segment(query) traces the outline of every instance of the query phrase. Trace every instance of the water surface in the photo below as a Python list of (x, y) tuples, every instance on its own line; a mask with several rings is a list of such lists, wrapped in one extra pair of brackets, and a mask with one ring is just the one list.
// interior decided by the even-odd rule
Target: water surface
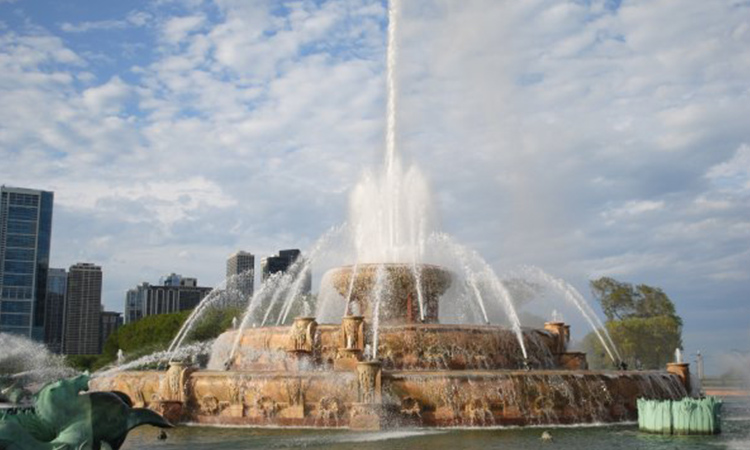
[[(208, 449), (212, 450), (231, 449), (328, 449), (365, 450), (386, 449), (390, 450), (413, 449), (445, 450), (464, 449), (488, 450), (492, 449), (505, 450), (546, 448), (558, 450), (612, 450), (623, 449), (668, 450), (717, 449), (750, 450), (750, 404), (747, 400), (727, 399), (724, 404), (723, 433), (717, 436), (663, 436), (640, 433), (635, 424), (599, 426), (479, 429), (447, 430), (423, 429), (387, 430), (376, 432), (355, 432), (346, 430), (227, 428), (184, 426), (168, 432), (169, 438), (164, 441), (157, 440), (158, 430), (151, 427), (143, 427), (132, 432), (122, 449)], [(542, 442), (539, 437), (544, 430), (551, 432), (554, 440), (550, 443)]]

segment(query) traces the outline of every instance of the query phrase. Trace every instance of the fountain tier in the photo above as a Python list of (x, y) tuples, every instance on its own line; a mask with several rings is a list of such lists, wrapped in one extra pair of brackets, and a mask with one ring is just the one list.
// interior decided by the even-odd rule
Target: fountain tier
[[(561, 322), (547, 323), (544, 330), (525, 329), (522, 336), (531, 356), (524, 362), (513, 332), (501, 327), (412, 323), (381, 326), (377, 361), (364, 361), (366, 342), (371, 342), (371, 322), (361, 316), (346, 316), (340, 325), (318, 325), (312, 317), (298, 317), (291, 326), (228, 331), (216, 340), (208, 371), (184, 363), (173, 363), (168, 371), (124, 372), (92, 380), (92, 389), (126, 392), (137, 406), (149, 406), (174, 422), (267, 426), (349, 427), (361, 430), (397, 426), (486, 426), (578, 423), (635, 420), (637, 398), (678, 399), (688, 395), (680, 374), (652, 371), (630, 371), (608, 372), (587, 370), (585, 355), (567, 351), (569, 328)], [(229, 350), (239, 335), (239, 353), (224, 367)], [(526, 362), (528, 370), (517, 370)]]
[(439, 299), (451, 285), (452, 276), (448, 270), (437, 266), (424, 264), (392, 264), (361, 264), (354, 266), (346, 266), (333, 269), (326, 275), (334, 287), (347, 301), (347, 312), (362, 315), (369, 320), (375, 320), (374, 315), (378, 294), (382, 294), (384, 299), (379, 308), (377, 321), (383, 325), (421, 322), (430, 323), (438, 323)]

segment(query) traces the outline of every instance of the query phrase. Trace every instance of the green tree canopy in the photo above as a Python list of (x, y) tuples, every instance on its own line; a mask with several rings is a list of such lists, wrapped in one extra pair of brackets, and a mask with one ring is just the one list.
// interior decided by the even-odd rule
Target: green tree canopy
[[(192, 311), (184, 311), (176, 313), (153, 315), (123, 326), (109, 336), (104, 345), (102, 355), (88, 358), (69, 358), (70, 365), (82, 369), (95, 370), (115, 361), (118, 350), (122, 349), (129, 361), (158, 351), (166, 350), (175, 336), (189, 316)], [(243, 311), (239, 308), (214, 308), (206, 311), (187, 338), (185, 343), (211, 340), (229, 328), (234, 317), (242, 318)]]
[[(601, 305), (607, 320), (605, 326), (618, 348), (623, 360), (631, 367), (641, 367), (647, 369), (663, 369), (665, 364), (673, 359), (674, 350), (682, 347), (681, 333), (682, 329), (682, 320), (676, 313), (675, 306), (669, 297), (659, 288), (646, 285), (635, 285), (618, 281), (607, 276), (590, 282), (591, 289), (594, 296)], [(593, 368), (611, 367), (611, 363), (596, 335), (592, 332), (584, 338), (583, 346), (588, 355), (589, 364)]]
[(672, 316), (679, 319), (676, 314), (674, 305), (667, 295), (659, 288), (642, 284), (635, 286), (629, 283), (620, 282), (610, 277), (603, 277), (596, 280), (590, 280), (591, 292), (601, 305), (604, 313), (608, 320), (621, 320), (634, 317), (645, 318), (660, 316)]

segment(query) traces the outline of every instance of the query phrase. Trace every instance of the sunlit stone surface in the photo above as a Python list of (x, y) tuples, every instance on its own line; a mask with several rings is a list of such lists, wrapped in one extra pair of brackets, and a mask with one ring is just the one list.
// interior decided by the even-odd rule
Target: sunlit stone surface
[[(209, 371), (181, 363), (173, 363), (167, 371), (122, 372), (93, 380), (94, 389), (126, 392), (137, 406), (151, 407), (173, 421), (241, 425), (343, 427), (366, 429), (406, 426), (485, 426), (604, 422), (636, 419), (636, 398), (677, 399), (687, 395), (683, 378), (677, 373), (633, 371), (588, 371), (584, 354), (567, 351), (569, 327), (559, 322), (549, 322), (543, 330), (523, 329), (523, 337), (529, 358), (524, 359), (513, 331), (503, 327), (487, 325), (457, 325), (437, 323), (438, 297), (450, 284), (450, 273), (430, 265), (422, 269), (423, 295), (429, 305), (426, 323), (421, 322), (412, 300), (417, 286), (411, 270), (401, 271), (399, 264), (384, 266), (395, 274), (383, 306), (377, 351), (366, 346), (372, 339), (373, 267), (357, 271), (352, 297), (362, 315), (346, 315), (339, 324), (317, 324), (313, 317), (299, 317), (289, 326), (262, 327), (227, 331), (216, 340)], [(338, 289), (349, 289), (352, 273), (350, 266), (337, 270)], [(237, 335), (241, 333), (238, 353), (223, 368)]]

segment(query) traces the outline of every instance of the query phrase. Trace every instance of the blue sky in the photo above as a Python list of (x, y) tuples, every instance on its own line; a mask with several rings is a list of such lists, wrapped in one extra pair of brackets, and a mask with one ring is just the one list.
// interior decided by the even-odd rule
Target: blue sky
[[(604, 275), (664, 287), (685, 319), (685, 351), (718, 354), (729, 349), (750, 350), (750, 14), (750, 2), (737, 0), (560, 1), (408, 0), (402, 12), (399, 63), (399, 147), (405, 158), (422, 166), (436, 192), (444, 229), (484, 256), (500, 274), (527, 263), (567, 279), (588, 296), (587, 279)], [(384, 139), (385, 3), (370, 0), (282, 1), (201, 0), (124, 2), (0, 0), (0, 183), (56, 191), (52, 261), (63, 268), (79, 261), (97, 262), (105, 268), (105, 307), (121, 311), (125, 289), (173, 271), (198, 278), (202, 285), (220, 282), (226, 257), (239, 248), (264, 256), (284, 247), (308, 248), (325, 230), (346, 220), (348, 194), (364, 169), (380, 162)]]

